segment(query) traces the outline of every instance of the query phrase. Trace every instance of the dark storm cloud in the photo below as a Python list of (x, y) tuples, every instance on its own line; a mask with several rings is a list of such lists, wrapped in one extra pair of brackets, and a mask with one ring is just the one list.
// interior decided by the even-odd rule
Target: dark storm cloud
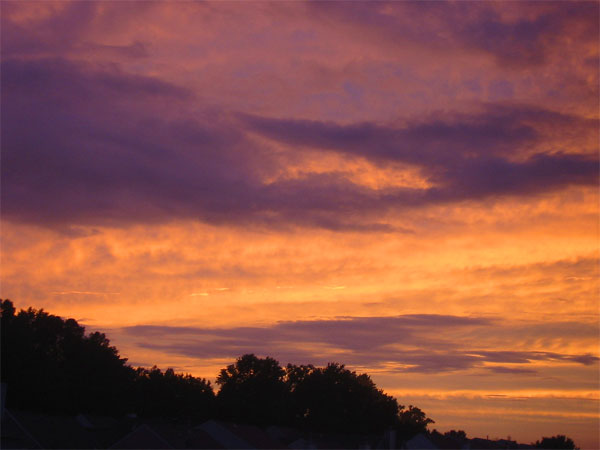
[[(336, 358), (347, 364), (357, 366), (369, 365), (376, 366), (387, 365), (388, 370), (404, 372), (437, 373), (483, 367), (485, 363), (526, 365), (538, 361), (577, 363), (585, 365), (596, 364), (599, 358), (592, 355), (568, 355), (551, 352), (486, 350), (476, 349), (480, 342), (459, 343), (452, 340), (453, 333), (479, 333), (489, 334), (506, 332), (501, 323), (485, 318), (442, 315), (406, 315), (394, 317), (351, 317), (326, 320), (281, 322), (268, 327), (200, 328), (192, 327), (142, 326), (125, 327), (122, 331), (143, 340), (137, 343), (140, 347), (179, 354), (195, 358), (236, 357), (244, 353), (269, 354), (283, 362), (324, 364)], [(498, 367), (489, 369), (498, 373), (532, 373), (531, 369)]]
[[(595, 184), (598, 179), (598, 157), (560, 153), (534, 155), (522, 162), (511, 159), (513, 153), (542, 139), (538, 124), (550, 124), (553, 129), (571, 128), (588, 130), (592, 124), (581, 118), (525, 107), (490, 106), (480, 115), (456, 115), (395, 127), (366, 123), (342, 126), (333, 123), (279, 119), (230, 114), (214, 109), (197, 110), (198, 98), (189, 90), (155, 78), (125, 73), (116, 66), (96, 65), (57, 58), (26, 59), (10, 58), (2, 61), (2, 213), (4, 219), (56, 227), (103, 224), (119, 225), (184, 219), (274, 227), (296, 225), (339, 230), (411, 232), (371, 218), (402, 208), (504, 195), (521, 195), (546, 191), (573, 184)], [(436, 185), (430, 189), (394, 188), (377, 190), (352, 182), (344, 172), (309, 173), (294, 179), (263, 180), (285, 168), (274, 153), (250, 140), (249, 131), (293, 145), (360, 156), (382, 164), (390, 161), (415, 165)]]

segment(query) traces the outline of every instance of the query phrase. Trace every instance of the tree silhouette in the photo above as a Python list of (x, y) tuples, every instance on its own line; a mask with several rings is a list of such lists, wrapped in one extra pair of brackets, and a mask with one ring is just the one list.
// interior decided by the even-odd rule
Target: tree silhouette
[(573, 440), (569, 438), (564, 435), (556, 435), (558, 436), (547, 437), (543, 437), (541, 441), (536, 441), (535, 447), (545, 449), (564, 449), (575, 450), (576, 448)]
[(223, 418), (235, 421), (251, 423), (259, 425), (278, 424), (286, 422), (282, 411), (285, 406), (287, 389), (284, 380), (284, 371), (276, 360), (270, 357), (259, 358), (252, 354), (247, 354), (240, 357), (235, 363), (221, 370), (216, 382), (220, 387), (217, 397), (220, 413)]
[(287, 365), (286, 377), (290, 394), (291, 415), (295, 424), (307, 429), (322, 431), (355, 432), (371, 432), (380, 431), (396, 423), (398, 410), (397, 401), (377, 388), (368, 375), (364, 374), (359, 375), (336, 363), (330, 363), (324, 368), (316, 368), (312, 365), (306, 366)]
[(428, 418), (422, 410), (410, 404), (408, 409), (404, 409), (404, 405), (400, 407), (400, 411), (398, 415), (399, 421), (397, 428), (401, 439), (410, 439), (415, 435), (421, 433), (425, 433), (429, 424), (435, 423), (432, 419)]
[(10, 385), (7, 400), (8, 405), (17, 408), (60, 412), (107, 411), (122, 411), (127, 407), (128, 391), (127, 385), (133, 375), (131, 368), (125, 364), (127, 359), (120, 358), (117, 349), (110, 345), (104, 334), (96, 332), (86, 336), (84, 328), (72, 319), (65, 320), (41, 310), (27, 309), (15, 314), (15, 308), (10, 300), (2, 300), (2, 380)]
[(133, 370), (103, 333), (95, 332), (85, 335), (85, 329), (72, 319), (63, 320), (42, 310), (29, 309), (16, 312), (11, 300), (3, 300), (1, 304), (2, 360), (1, 381), (8, 383), (7, 406), (11, 408), (58, 413), (72, 413), (89, 412), (116, 415), (132, 412), (145, 416), (168, 416), (210, 417), (214, 406), (214, 394), (209, 382), (189, 375), (175, 374), (172, 368), (163, 373), (158, 368)]
[(363, 433), (379, 432), (393, 427), (400, 431), (401, 437), (424, 431), (432, 421), (418, 408), (411, 406), (406, 411), (396, 400), (379, 389), (367, 374), (358, 374), (335, 362), (319, 368), (312, 365), (288, 365), (285, 371), (273, 357), (260, 358), (252, 354), (243, 355), (232, 364), (221, 370), (217, 380), (220, 389), (216, 397), (209, 381), (169, 370), (163, 371), (157, 367), (133, 369), (102, 332), (89, 333), (73, 319), (64, 319), (41, 310), (30, 308), (17, 313), (11, 300), (2, 300), (1, 305), (2, 381), (8, 383), (7, 407), (16, 409), (71, 414), (86, 412), (114, 415), (134, 412), (143, 417), (203, 420), (217, 416), (230, 421), (260, 425), (283, 425), (296, 426), (308, 431)]
[(457, 440), (461, 441), (465, 441), (467, 438), (466, 432), (463, 430), (451, 430), (449, 431), (444, 433), (444, 436)]
[(150, 369), (138, 368), (134, 380), (135, 403), (137, 412), (140, 416), (147, 417), (192, 418), (198, 420), (203, 420), (213, 417), (215, 404), (215, 396), (209, 381), (191, 376), (192, 375), (177, 374), (170, 368), (163, 372), (155, 366)]

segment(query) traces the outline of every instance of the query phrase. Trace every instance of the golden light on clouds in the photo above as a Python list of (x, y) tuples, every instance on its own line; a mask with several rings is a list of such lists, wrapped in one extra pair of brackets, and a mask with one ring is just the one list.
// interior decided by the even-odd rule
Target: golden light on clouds
[(560, 429), (582, 446), (598, 447), (598, 376), (600, 241), (598, 175), (598, 6), (594, 3), (426, 3), (255, 3), (248, 9), (237, 3), (224, 3), (2, 2), (2, 298), (79, 320), (90, 330), (103, 330), (132, 364), (168, 366), (210, 378), (244, 351), (274, 356), (282, 362), (322, 364), (334, 360), (366, 373), (403, 404), (413, 402), (435, 419), (437, 429), (464, 428), (470, 435), (504, 433), (527, 443)]

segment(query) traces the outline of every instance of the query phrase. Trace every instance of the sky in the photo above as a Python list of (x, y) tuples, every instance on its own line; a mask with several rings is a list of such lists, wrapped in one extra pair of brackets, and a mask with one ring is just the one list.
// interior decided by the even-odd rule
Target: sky
[(371, 375), (376, 384), (405, 404), (417, 405), (436, 421), (437, 430), (464, 429), (469, 437), (511, 438), (528, 443), (552, 434), (567, 434), (582, 448), (600, 448), (599, 307), (599, 4), (595, 2), (134, 2), (1, 2), (1, 170), (2, 298), (79, 320), (89, 331), (102, 330), (132, 365), (167, 367), (215, 380), (218, 370), (246, 353), (275, 357), (282, 363), (323, 365), (335, 361)]

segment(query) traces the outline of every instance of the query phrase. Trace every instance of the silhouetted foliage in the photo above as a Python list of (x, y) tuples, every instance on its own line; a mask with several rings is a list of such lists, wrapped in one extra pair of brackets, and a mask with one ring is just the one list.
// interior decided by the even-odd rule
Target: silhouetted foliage
[(397, 403), (396, 399), (386, 394), (376, 386), (367, 374), (358, 374), (337, 363), (331, 363), (322, 369), (311, 365), (296, 365), (288, 364), (285, 370), (272, 358), (259, 358), (251, 353), (239, 358), (236, 362), (221, 371), (217, 381), (221, 389), (216, 397), (222, 417), (229, 420), (258, 424), (284, 424), (311, 431), (365, 433), (380, 432), (391, 427), (397, 428), (402, 436), (426, 430), (427, 424), (432, 423), (420, 409), (411, 406), (407, 411)]
[(404, 405), (400, 408), (399, 417), (398, 431), (400, 438), (405, 440), (410, 438), (417, 434), (426, 432), (429, 424), (435, 423), (432, 419), (428, 418), (422, 410), (412, 405), (409, 405), (408, 409), (404, 409)]
[(134, 386), (136, 411), (140, 416), (147, 417), (190, 418), (202, 420), (212, 417), (215, 405), (215, 396), (209, 381), (188, 375), (178, 374), (170, 368), (163, 372), (155, 366), (150, 369), (139, 368), (135, 370)]
[(573, 440), (563, 435), (556, 435), (558, 436), (547, 437), (543, 437), (541, 441), (536, 441), (535, 447), (545, 449), (564, 449), (575, 450), (576, 448)]
[(250, 423), (258, 425), (277, 424), (285, 423), (285, 417), (282, 413), (285, 407), (287, 390), (284, 380), (284, 371), (276, 360), (270, 357), (259, 358), (252, 354), (247, 354), (240, 357), (235, 363), (221, 370), (216, 382), (220, 387), (217, 397), (220, 413), (223, 418), (234, 421)]
[(463, 441), (467, 439), (467, 436), (465, 431), (461, 430), (451, 430), (449, 431), (444, 433), (444, 436), (460, 441)]
[(22, 409), (63, 412), (97, 411), (102, 412), (118, 411), (123, 412), (127, 406), (128, 388), (134, 373), (123, 358), (119, 357), (117, 349), (110, 345), (104, 334), (96, 332), (86, 336), (83, 328), (73, 319), (64, 320), (42, 310), (28, 309), (15, 314), (15, 308), (10, 300), (3, 300), (2, 306), (2, 380), (11, 387), (6, 399), (9, 406)]
[(85, 335), (85, 329), (73, 319), (64, 319), (33, 308), (16, 312), (11, 300), (3, 300), (1, 322), (2, 368), (1, 379), (8, 384), (7, 406), (18, 409), (58, 413), (72, 413), (89, 412), (116, 415), (132, 412), (145, 416), (183, 415), (209, 417), (214, 406), (214, 394), (209, 382), (187, 375), (175, 374), (171, 368), (163, 374), (158, 368), (135, 370), (126, 364), (126, 359), (122, 358), (103, 333), (95, 332)]
[(103, 334), (98, 332), (89, 333), (73, 319), (64, 319), (33, 308), (17, 312), (9, 299), (1, 302), (2, 380), (8, 384), (7, 406), (11, 408), (52, 413), (74, 414), (84, 412), (117, 415), (134, 412), (143, 417), (203, 420), (218, 416), (229, 421), (262, 425), (281, 425), (296, 426), (308, 431), (367, 433), (379, 432), (392, 427), (398, 430), (401, 438), (426, 430), (428, 424), (433, 422), (419, 409), (411, 406), (406, 411), (395, 399), (377, 388), (369, 376), (348, 370), (344, 365), (333, 363), (321, 368), (310, 365), (288, 365), (285, 371), (273, 357), (260, 358), (252, 354), (243, 355), (233, 364), (221, 370), (217, 380), (220, 389), (216, 397), (208, 380), (175, 373), (172, 368), (162, 372), (158, 367), (133, 369)]
[(390, 426), (395, 425), (399, 408), (396, 400), (376, 387), (368, 375), (364, 374), (359, 375), (336, 363), (330, 363), (324, 368), (316, 368), (312, 365), (306, 366), (287, 365), (286, 378), (290, 394), (290, 406), (293, 423), (304, 428), (321, 431), (325, 430), (343, 432), (370, 432), (381, 431)]

